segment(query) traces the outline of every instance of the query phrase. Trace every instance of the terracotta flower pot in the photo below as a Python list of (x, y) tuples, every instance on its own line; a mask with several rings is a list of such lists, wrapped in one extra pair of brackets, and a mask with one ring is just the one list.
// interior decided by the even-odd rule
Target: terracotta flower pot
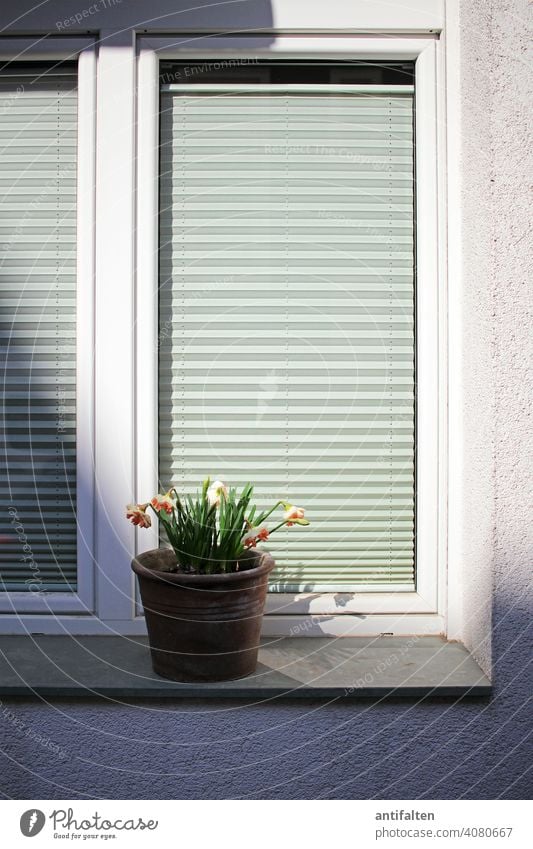
[(154, 671), (163, 677), (178, 681), (189, 682), (232, 680), (250, 675), (256, 668), (262, 617), (267, 590), (268, 576), (275, 564), (271, 555), (255, 550), (247, 551), (240, 560), (240, 571), (226, 574), (203, 575), (179, 573), (167, 571), (176, 563), (175, 553), (169, 549), (155, 549), (139, 555), (132, 561), (132, 569), (137, 575), (145, 614)]

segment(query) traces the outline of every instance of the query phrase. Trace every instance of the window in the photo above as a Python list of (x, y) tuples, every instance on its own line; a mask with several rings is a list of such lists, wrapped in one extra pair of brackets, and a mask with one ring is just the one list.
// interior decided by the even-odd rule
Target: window
[[(196, 482), (203, 471), (237, 480), (253, 478), (264, 493), (288, 492), (318, 516), (322, 498), (321, 536), (316, 548), (335, 555), (322, 570), (308, 534), (297, 552), (280, 544), (276, 556), (280, 566), (268, 598), (264, 629), (267, 634), (443, 633), (446, 500), (444, 484), (446, 398), (444, 293), (441, 289), (441, 229), (437, 215), (442, 159), (437, 120), (442, 104), (437, 86), (438, 49), (434, 38), (308, 37), (278, 36), (271, 50), (257, 36), (195, 38), (194, 44), (165, 36), (144, 36), (139, 44), (137, 135), (137, 304), (142, 305), (136, 316), (136, 492), (143, 493), (173, 476)], [(350, 102), (368, 104), (369, 95), (400, 104), (404, 107), (405, 161), (390, 160), (400, 203), (392, 211), (392, 227), (377, 232), (403, 236), (390, 251), (392, 236), (386, 235), (384, 256), (401, 275), (383, 274), (381, 282), (395, 280), (393, 292), (381, 301), (395, 321), (379, 321), (380, 329), (394, 326), (399, 345), (382, 342), (387, 367), (380, 375), (377, 358), (370, 358), (345, 380), (359, 391), (390, 374), (398, 394), (386, 420), (383, 408), (349, 409), (349, 417), (340, 419), (342, 440), (315, 442), (314, 449), (283, 462), (278, 443), (316, 416), (313, 434), (321, 432), (329, 402), (318, 391), (313, 399), (313, 374), (322, 378), (329, 370), (305, 344), (305, 338), (333, 320), (324, 308), (303, 326), (313, 310), (312, 299), (342, 293), (338, 243), (329, 251), (325, 231), (343, 236), (342, 222), (323, 216), (326, 211), (338, 217), (366, 163), (342, 161), (335, 192), (316, 175), (323, 192), (313, 208), (317, 216), (296, 229), (283, 229), (304, 207), (289, 209), (290, 161), (279, 171), (288, 144), (300, 148), (318, 143), (318, 162), (326, 162), (329, 147), (338, 147), (323, 121), (318, 139), (306, 137), (294, 114), (275, 106), (295, 98), (320, 98), (324, 113), (339, 95), (336, 85)], [(382, 415), (381, 451), (389, 435), (386, 465), (374, 464), (369, 472), (383, 489), (366, 495), (383, 497), (392, 481), (390, 444), (404, 453), (394, 458), (395, 496), (365, 539), (348, 525), (349, 496), (357, 506), (357, 493), (341, 488), (334, 508), (347, 507), (338, 528), (326, 525), (327, 501), (313, 486), (318, 476), (358, 474), (354, 468), (335, 465), (351, 443), (362, 452), (365, 432), (357, 431), (365, 415)], [(237, 115), (235, 107), (253, 96), (268, 104), (269, 128), (278, 127), (279, 146), (253, 134), (251, 106)], [(223, 161), (240, 136), (254, 148), (264, 174), (260, 196), (249, 183), (250, 160)], [(286, 258), (294, 261), (290, 279), (296, 283), (295, 262), (304, 263), (308, 288), (300, 283), (301, 303), (285, 288)], [(357, 242), (350, 245), (351, 266), (344, 265), (344, 279), (377, 259), (377, 240), (357, 263)], [(253, 298), (269, 311), (269, 331), (257, 339), (262, 316), (235, 317)], [(368, 542), (382, 546), (366, 575), (350, 552), (369, 550)], [(268, 460), (263, 462), (250, 438), (257, 431), (270, 437)], [(317, 476), (304, 490), (300, 474), (311, 457), (325, 465), (306, 466)], [(317, 239), (307, 241), (299, 254), (289, 235), (305, 236), (310, 226)], [(155, 531), (137, 538), (137, 551), (158, 545)], [(343, 326), (357, 330), (356, 316), (333, 307)], [(254, 338), (253, 359), (243, 360), (244, 340)], [(221, 414), (213, 426), (204, 420), (204, 406)], [(300, 368), (286, 369), (286, 341)], [(364, 187), (378, 195), (379, 171), (371, 171), (373, 182)], [(172, 431), (172, 416), (182, 416), (188, 428)], [(382, 317), (376, 298), (364, 317)], [(284, 347), (282, 361), (272, 341), (281, 333)], [(242, 212), (262, 212), (260, 227)], [(220, 322), (220, 305), (226, 297), (232, 305)], [(338, 335), (332, 337), (343, 354), (349, 345)], [(281, 393), (285, 393), (285, 420), (279, 416)], [(285, 475), (268, 474), (274, 460)], [(235, 210), (227, 209), (231, 192), (238, 198)], [(312, 400), (317, 407), (298, 409), (303, 399)], [(276, 286), (284, 298), (277, 306), (273, 294)], [(240, 166), (233, 185), (228, 170)], [(319, 356), (328, 350), (324, 331)], [(272, 285), (262, 291), (260, 275)], [(248, 267), (249, 291), (242, 292)], [(332, 416), (343, 413), (342, 398)], [(198, 167), (185, 173), (186, 160)], [(231, 457), (219, 446), (233, 446)], [(294, 131), (296, 142), (282, 136)], [(238, 406), (230, 397), (239, 391)], [(322, 201), (330, 193), (329, 209)], [(283, 559), (286, 550), (297, 557)]]
[(270, 589), (285, 592), (351, 592), (357, 589), (414, 591), (414, 373), (414, 63), (373, 62), (198, 62), (194, 66), (172, 63), (161, 65), (160, 182), (159, 413), (159, 473), (162, 484), (193, 486), (210, 473), (240, 487), (251, 479), (260, 503), (288, 499), (305, 506), (312, 521), (312, 533), (285, 532), (268, 543), (278, 565)]
[(0, 71), (1, 197), (2, 254), (0, 270), (1, 323), (0, 332), (3, 359), (2, 452), (0, 485), (7, 501), (1, 509), (0, 589), (20, 591), (72, 591), (77, 583), (76, 466), (76, 180), (77, 158), (77, 84), (75, 64), (16, 63)]
[[(272, 43), (244, 34), (188, 39), (162, 35), (138, 37), (138, 50), (102, 42), (97, 56), (92, 38), (0, 39), (0, 129), (3, 149), (17, 137), (14, 159), (4, 161), (0, 282), (2, 297), (4, 483), (13, 489), (2, 515), (0, 631), (144, 634), (145, 627), (130, 567), (131, 554), (158, 545), (156, 528), (138, 534), (124, 518), (124, 504), (155, 491), (158, 480), (193, 485), (208, 472), (238, 483), (255, 481), (259, 499), (286, 496), (308, 508), (313, 534), (275, 543), (277, 570), (267, 604), (265, 633), (311, 633), (301, 620), (317, 617), (321, 634), (443, 633), (445, 513), (445, 364), (440, 352), (446, 332), (441, 304), (437, 189), (442, 159), (438, 139), (437, 43), (433, 37), (276, 37)], [(34, 105), (48, 99), (56, 132), (46, 139), (38, 135), (52, 126)], [(51, 197), (40, 218), (42, 186), (33, 181), (43, 180)], [(22, 560), (27, 544), (40, 573)], [(21, 75), (34, 83), (17, 96)], [(42, 513), (35, 513), (36, 491), (42, 497)]]
[(54, 40), (38, 45), (0, 39), (3, 61), (0, 67), (0, 138), (1, 160), (0, 225), (0, 335), (2, 378), (0, 486), (3, 494), (0, 515), (0, 605), (2, 627), (10, 631), (21, 612), (29, 615), (24, 621), (30, 626), (32, 613), (87, 613), (93, 607), (93, 532), (92, 439), (93, 277), (91, 240), (94, 190), (92, 125), (93, 52), (90, 40), (64, 41), (54, 49)]

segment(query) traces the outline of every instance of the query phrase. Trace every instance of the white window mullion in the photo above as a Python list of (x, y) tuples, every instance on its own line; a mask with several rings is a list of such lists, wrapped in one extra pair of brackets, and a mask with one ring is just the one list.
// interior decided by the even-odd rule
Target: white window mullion
[(96, 400), (95, 412), (96, 526), (97, 614), (105, 620), (131, 620), (134, 615), (133, 574), (130, 567), (135, 537), (134, 528), (125, 520), (125, 503), (134, 498), (135, 486), (134, 451), (135, 429), (134, 402), (134, 180), (135, 172), (134, 149), (134, 109), (135, 55), (118, 35), (116, 42), (110, 34), (100, 44), (98, 62), (97, 102), (96, 219), (96, 339), (95, 360)]
[(440, 476), (445, 473), (445, 463), (439, 464), (439, 453), (442, 449), (445, 436), (446, 385), (442, 380), (441, 360), (446, 350), (445, 340), (442, 336), (443, 322), (439, 322), (439, 314), (443, 315), (442, 302), (444, 283), (439, 262), (438, 244), (444, 235), (439, 227), (437, 197), (437, 181), (438, 173), (436, 43), (431, 43), (420, 54), (416, 63), (416, 192), (417, 214), (416, 239), (417, 272), (416, 283), (417, 321), (417, 421), (416, 488), (417, 536), (416, 540), (417, 572), (417, 592), (435, 611), (442, 600), (438, 598), (438, 565), (442, 550), (439, 545), (439, 519), (446, 510), (446, 491)]
[(94, 403), (95, 393), (94, 376), (95, 328), (95, 184), (96, 179), (95, 158), (96, 130), (96, 57), (95, 48), (92, 44), (81, 52), (78, 61), (78, 81), (79, 99), (78, 122), (78, 173), (77, 240), (77, 299), (78, 311), (77, 334), (77, 383), (78, 387), (77, 408), (77, 467), (78, 593), (84, 605), (84, 611), (95, 611), (95, 524)]
[[(137, 231), (141, 235), (136, 244), (136, 306), (135, 317), (136, 359), (136, 499), (145, 500), (156, 492), (158, 477), (158, 385), (157, 376), (160, 339), (158, 329), (158, 267), (159, 247), (158, 243), (159, 123), (159, 84), (157, 55), (151, 50), (140, 50), (138, 66), (137, 137)], [(143, 529), (136, 535), (136, 554), (157, 547), (159, 542), (157, 522), (149, 529)]]

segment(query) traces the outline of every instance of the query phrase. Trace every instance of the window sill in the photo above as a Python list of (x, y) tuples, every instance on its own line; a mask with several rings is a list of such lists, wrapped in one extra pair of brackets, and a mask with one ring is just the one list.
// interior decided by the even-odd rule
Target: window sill
[(263, 639), (256, 673), (248, 678), (235, 681), (204, 684), (183, 684), (166, 681), (152, 671), (146, 637), (96, 636), (0, 636), (0, 696), (85, 698), (96, 697), (119, 699), (144, 698), (239, 698), (250, 700), (280, 698), (423, 698), (489, 696), (491, 691), (491, 683), (463, 645), (437, 637), (318, 638), (310, 637)]

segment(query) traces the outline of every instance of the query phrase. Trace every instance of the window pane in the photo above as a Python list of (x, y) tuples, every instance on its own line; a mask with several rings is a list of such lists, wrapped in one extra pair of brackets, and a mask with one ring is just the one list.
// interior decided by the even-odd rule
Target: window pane
[(252, 481), (262, 507), (281, 497), (306, 508), (312, 527), (278, 532), (267, 545), (278, 561), (272, 589), (346, 590), (363, 585), (412, 589), (414, 578), (414, 363), (413, 94), (409, 87), (361, 91), (361, 85), (261, 86), (240, 87), (226, 83), (223, 87), (164, 86), (161, 97), (160, 258), (160, 476), (163, 483), (189, 488), (208, 474), (236, 485)]
[(76, 377), (76, 173), (77, 115), (76, 70), (71, 66), (14, 63), (0, 71), (0, 342), (2, 353), (2, 438), (4, 443), (0, 464), (0, 484), (3, 502), (0, 517), (0, 588), (4, 590), (71, 590), (76, 586), (76, 454), (75, 405)]

